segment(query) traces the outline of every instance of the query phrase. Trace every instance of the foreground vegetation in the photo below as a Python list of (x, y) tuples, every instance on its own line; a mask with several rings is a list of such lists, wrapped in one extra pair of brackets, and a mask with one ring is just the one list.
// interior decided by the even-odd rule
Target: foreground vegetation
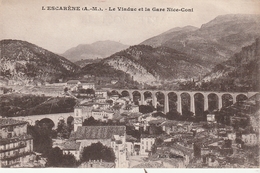
[(73, 112), (76, 101), (75, 99), (66, 97), (55, 97), (57, 98), (43, 96), (39, 96), (28, 94), (20, 94), (14, 93), (12, 94), (4, 95), (0, 96), (0, 116), (7, 117), (21, 116), (38, 115), (44, 114), (61, 113)]

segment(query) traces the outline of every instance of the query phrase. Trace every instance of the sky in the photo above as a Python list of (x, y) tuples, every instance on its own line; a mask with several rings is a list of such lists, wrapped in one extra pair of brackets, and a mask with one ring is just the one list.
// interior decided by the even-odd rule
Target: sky
[[(260, 0), (141, 0), (72, 0), (4, 0), (0, 0), (0, 40), (7, 39), (11, 39), (24, 40), (56, 53), (62, 54), (67, 50), (80, 44), (90, 44), (97, 41), (111, 40), (119, 42), (123, 44), (132, 45), (138, 44), (147, 39), (162, 33), (175, 27), (183, 27), (189, 25), (197, 27), (212, 20), (219, 15), (232, 14), (260, 14)], [(184, 8), (188, 9), (193, 8), (193, 12), (182, 12), (152, 11), (153, 7), (160, 8)], [(64, 7), (80, 7), (80, 11), (46, 10), (47, 6)], [(138, 8), (135, 12), (121, 11), (108, 11), (109, 7), (114, 8), (120, 7), (129, 8)], [(100, 7), (104, 11), (85, 11), (81, 9), (87, 7)], [(150, 11), (145, 11), (146, 8), (150, 8)], [(142, 7), (144, 11), (138, 11)]]

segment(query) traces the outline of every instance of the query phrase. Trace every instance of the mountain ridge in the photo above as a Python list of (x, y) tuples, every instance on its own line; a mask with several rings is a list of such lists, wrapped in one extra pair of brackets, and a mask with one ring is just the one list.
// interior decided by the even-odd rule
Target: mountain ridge
[[(114, 69), (122, 71), (129, 75), (136, 81), (142, 83), (147, 83), (151, 84), (160, 80), (169, 80), (171, 81), (175, 79), (189, 79), (198, 76), (194, 76), (194, 71), (200, 71), (196, 73), (205, 74), (209, 70), (200, 64), (194, 59), (188, 56), (184, 53), (165, 47), (160, 47), (154, 48), (150, 46), (142, 45), (134, 45), (136, 46), (131, 46), (127, 49), (116, 53), (107, 58), (101, 60), (98, 64), (106, 64)], [(83, 67), (86, 69), (91, 65)]]
[(167, 39), (159, 40), (162, 38), (161, 34), (146, 40), (141, 43), (142, 44), (150, 45), (154, 47), (158, 46), (163, 46), (175, 49), (202, 60), (205, 61), (205, 65), (213, 67), (221, 62), (226, 60), (234, 54), (240, 51), (242, 47), (252, 44), (256, 38), (260, 36), (260, 15), (242, 14), (229, 14), (227, 15), (222, 15), (218, 16), (212, 20), (204, 24), (198, 29), (192, 31), (186, 32), (176, 33), (171, 36), (163, 36)]
[(81, 44), (66, 51), (62, 54), (61, 55), (70, 60), (73, 62), (74, 62), (87, 59), (101, 59), (109, 56), (117, 52), (127, 48), (130, 46), (126, 45), (125, 45), (119, 42), (108, 40), (104, 40), (106, 41), (97, 41), (91, 44)]
[(260, 38), (257, 38), (254, 43), (248, 46), (242, 48), (240, 52), (235, 54), (230, 58), (226, 61), (219, 64), (214, 67), (213, 70), (202, 79), (202, 82), (207, 85), (212, 83), (219, 84), (222, 90), (233, 90), (233, 91), (237, 90), (242, 91), (240, 90), (251, 91), (260, 91), (260, 81), (259, 77), (260, 71)]
[(60, 78), (66, 78), (66, 76), (70, 76), (77, 72), (79, 67), (71, 62), (65, 58), (47, 50), (36, 45), (26, 41), (18, 40), (7, 39), (0, 41), (0, 46), (1, 58), (0, 60), (1, 64), (0, 68), (1, 72), (1, 76), (9, 77), (7, 78), (11, 79), (18, 80), (22, 82), (27, 82), (36, 79), (41, 80), (45, 82), (52, 82)]

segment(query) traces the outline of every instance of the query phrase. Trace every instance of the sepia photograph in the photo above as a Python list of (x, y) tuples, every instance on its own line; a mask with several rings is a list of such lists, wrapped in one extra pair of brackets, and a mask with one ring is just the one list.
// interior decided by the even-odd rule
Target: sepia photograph
[(260, 163), (259, 157), (260, 77), (260, 0), (131, 0), (0, 0), (0, 171), (17, 170), (12, 168), (35, 168), (46, 173), (46, 168), (59, 168), (62, 172), (66, 168), (82, 168), (77, 170), (111, 173), (114, 169), (140, 173), (148, 173), (176, 171), (180, 168), (192, 171), (199, 168), (205, 171), (226, 168), (240, 168), (259, 169)]

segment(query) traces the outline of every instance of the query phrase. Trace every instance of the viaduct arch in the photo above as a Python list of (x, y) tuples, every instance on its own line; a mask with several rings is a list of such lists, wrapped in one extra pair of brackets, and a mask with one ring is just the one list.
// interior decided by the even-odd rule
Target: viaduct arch
[[(173, 93), (177, 95), (176, 107), (178, 112), (182, 113), (182, 103), (181, 94), (185, 93), (189, 94), (190, 98), (190, 111), (194, 113), (195, 113), (195, 95), (200, 93), (203, 97), (204, 103), (204, 110), (208, 110), (209, 106), (209, 101), (208, 97), (210, 94), (214, 94), (217, 96), (218, 100), (218, 109), (222, 108), (223, 104), (222, 102), (224, 94), (225, 95), (230, 95), (232, 99), (230, 99), (230, 102), (234, 103), (238, 101), (239, 97), (249, 98), (250, 97), (258, 93), (259, 92), (228, 92), (200, 91), (176, 91), (154, 90), (139, 90), (133, 89), (135, 90), (125, 89), (111, 89), (110, 92), (112, 91), (116, 91), (117, 93), (128, 92), (130, 99), (133, 100), (133, 96), (134, 92), (136, 92), (140, 93), (140, 103), (142, 106), (145, 102), (145, 98), (144, 93), (147, 92), (151, 93), (152, 100), (152, 104), (155, 108), (157, 105), (157, 98), (156, 93), (161, 92), (164, 96), (164, 113), (170, 112), (169, 111), (169, 93)], [(52, 128), (57, 128), (58, 123), (60, 119), (64, 119), (66, 123), (67, 122), (69, 117), (74, 117), (74, 112), (69, 112), (71, 113), (63, 113), (51, 114), (37, 115), (14, 117), (10, 117), (14, 119), (26, 121), (31, 125), (35, 125), (36, 120), (41, 120), (47, 118), (53, 121), (54, 123), (54, 127)]]
[(49, 119), (52, 120), (54, 124), (54, 125), (53, 129), (54, 127), (56, 130), (59, 121), (62, 119), (64, 119), (66, 123), (68, 119), (68, 118), (73, 117), (74, 117), (74, 112), (69, 112), (71, 113), (62, 113), (52, 114), (36, 115), (25, 116), (13, 117), (10, 118), (18, 120), (26, 121), (31, 125), (35, 125), (35, 123), (38, 119), (38, 121), (45, 119)]
[(212, 95), (216, 95), (217, 99), (217, 109), (219, 109), (223, 107), (223, 97), (224, 95), (228, 95), (232, 98), (231, 102), (233, 103), (237, 102), (238, 96), (244, 96), (244, 98), (248, 98), (259, 92), (224, 92), (204, 91), (181, 91), (161, 90), (148, 90), (128, 89), (111, 89), (110, 92), (112, 91), (116, 91), (119, 93), (126, 92), (126, 90), (129, 94), (130, 99), (133, 99), (133, 93), (136, 92), (140, 93), (140, 103), (142, 106), (145, 102), (145, 100), (144, 93), (147, 92), (151, 93), (152, 100), (152, 104), (155, 108), (156, 107), (157, 101), (156, 93), (160, 92), (164, 94), (164, 113), (170, 112), (169, 111), (169, 93), (173, 93), (177, 95), (177, 102), (176, 100), (177, 106), (177, 111), (181, 113), (182, 113), (182, 111), (181, 94), (186, 93), (190, 96), (190, 111), (194, 113), (195, 113), (195, 95), (200, 93), (203, 97), (204, 103), (204, 111), (209, 109), (209, 95), (214, 94)]

